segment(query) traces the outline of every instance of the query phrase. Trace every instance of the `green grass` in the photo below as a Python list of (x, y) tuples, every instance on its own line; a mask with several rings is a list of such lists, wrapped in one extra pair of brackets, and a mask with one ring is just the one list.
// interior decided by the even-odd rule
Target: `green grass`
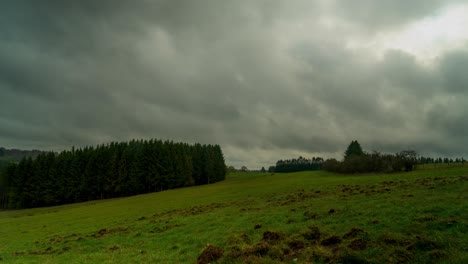
[[(207, 243), (222, 247), (226, 252), (218, 263), (268, 263), (291, 262), (297, 263), (361, 261), (366, 260), (373, 263), (468, 263), (468, 167), (447, 168), (434, 168), (399, 174), (363, 175), (340, 175), (323, 172), (309, 172), (286, 174), (256, 174), (242, 173), (229, 175), (226, 181), (210, 185), (187, 188), (125, 198), (98, 201), (55, 207), (0, 212), (0, 262), (9, 263), (194, 263)], [(318, 241), (309, 241), (303, 236), (310, 226), (316, 226), (320, 231), (322, 240), (334, 235), (341, 237), (353, 228), (364, 230), (355, 237), (343, 239), (341, 243), (333, 246), (324, 246)], [(261, 244), (265, 231), (272, 231), (282, 236), (279, 241)], [(347, 246), (356, 238), (367, 242), (367, 247), (359, 250), (351, 249)], [(304, 248), (287, 251), (291, 241), (304, 243)], [(258, 245), (267, 245), (267, 250), (262, 253), (256, 252)], [(234, 249), (241, 250), (237, 257), (234, 253)], [(257, 230), (254, 225), (262, 225)]]

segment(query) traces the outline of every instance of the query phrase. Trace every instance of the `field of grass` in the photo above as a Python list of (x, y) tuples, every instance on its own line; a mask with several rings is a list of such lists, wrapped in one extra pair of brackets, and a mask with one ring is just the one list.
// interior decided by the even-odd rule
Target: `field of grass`
[[(468, 167), (454, 167), (422, 169), (409, 173), (372, 175), (339, 175), (323, 172), (309, 172), (286, 174), (239, 173), (229, 175), (226, 181), (210, 185), (187, 188), (125, 198), (98, 201), (55, 207), (0, 212), (0, 262), (9, 263), (195, 263), (208, 243), (213, 256), (223, 251), (223, 256), (215, 263), (451, 263), (468, 263)], [(210, 255), (205, 251), (204, 258), (209, 259)]]

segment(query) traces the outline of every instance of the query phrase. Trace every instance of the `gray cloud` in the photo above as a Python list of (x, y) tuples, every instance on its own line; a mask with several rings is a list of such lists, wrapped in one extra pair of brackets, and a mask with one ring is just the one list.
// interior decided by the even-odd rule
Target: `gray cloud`
[[(64, 2), (58, 1), (17, 1), (0, 5), (0, 146), (59, 150), (67, 148), (111, 141), (153, 137), (205, 143), (218, 143), (224, 148), (228, 165), (256, 167), (274, 163), (277, 159), (300, 155), (340, 156), (350, 140), (358, 139), (367, 150), (377, 149), (390, 152), (412, 147), (425, 154), (444, 155), (466, 155), (462, 142), (468, 142), (465, 104), (467, 80), (463, 71), (468, 65), (468, 51), (463, 49), (447, 53), (432, 67), (421, 65), (412, 55), (399, 51), (390, 51), (380, 60), (364, 50), (352, 50), (346, 47), (346, 40), (358, 32), (372, 32), (398, 27), (436, 12), (445, 6), (447, 1), (362, 1), (338, 1), (332, 7), (321, 1), (216, 1), (109, 1)], [(339, 16), (351, 25), (331, 30), (318, 21), (328, 12)]]
[(424, 17), (436, 15), (440, 10), (448, 5), (463, 2), (462, 0), (419, 0), (407, 1), (403, 0), (385, 1), (363, 0), (348, 1), (346, 0), (337, 0), (335, 6), (338, 14), (345, 19), (352, 23), (355, 23), (361, 26), (367, 31), (371, 31), (372, 32), (376, 30), (396, 28)]

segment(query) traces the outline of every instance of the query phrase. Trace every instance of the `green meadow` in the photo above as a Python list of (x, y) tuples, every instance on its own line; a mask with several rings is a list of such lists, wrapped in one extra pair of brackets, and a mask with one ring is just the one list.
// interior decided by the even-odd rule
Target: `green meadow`
[(198, 263), (249, 263), (468, 263), (468, 167), (456, 166), (445, 168), (421, 168), (410, 173), (389, 174), (340, 175), (320, 171), (285, 174), (230, 173), (225, 181), (209, 185), (186, 188), (124, 198), (95, 201), (63, 206), (0, 212), (0, 263)]

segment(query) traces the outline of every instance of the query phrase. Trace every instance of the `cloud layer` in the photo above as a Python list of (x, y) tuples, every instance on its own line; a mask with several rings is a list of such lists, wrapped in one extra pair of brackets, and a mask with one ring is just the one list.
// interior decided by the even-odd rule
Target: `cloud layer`
[(465, 145), (468, 141), (468, 80), (465, 70), (468, 66), (468, 32), (461, 47), (444, 51), (429, 63), (423, 63), (415, 55), (403, 50), (370, 49), (365, 46), (388, 32), (397, 32), (421, 20), (436, 16), (460, 1), (356, 1), (278, 1), (262, 0), (252, 1), (182, 0), (140, 1), (90, 1), (67, 3), (56, 1), (18, 1), (0, 4), (0, 146), (60, 150), (67, 148), (135, 138), (158, 138), (219, 144), (223, 147), (228, 165), (255, 167), (271, 165), (279, 158), (289, 158), (297, 155), (339, 157), (348, 143), (355, 138), (368, 150), (377, 149), (388, 152), (411, 148), (427, 155), (468, 155)]

